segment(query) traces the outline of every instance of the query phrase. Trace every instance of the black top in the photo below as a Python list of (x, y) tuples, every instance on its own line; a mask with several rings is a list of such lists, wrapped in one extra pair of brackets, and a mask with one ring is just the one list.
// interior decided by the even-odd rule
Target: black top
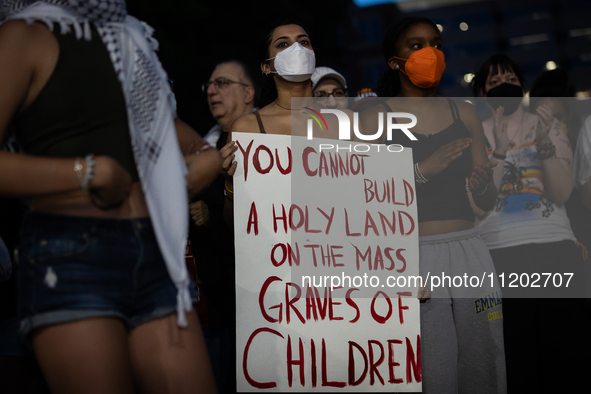
[[(416, 188), (418, 216), (419, 222), (443, 220), (453, 220), (460, 219), (474, 222), (474, 214), (470, 205), (466, 189), (466, 179), (472, 174), (472, 156), (470, 148), (462, 150), (462, 155), (453, 161), (447, 168), (437, 175), (432, 177), (428, 182)], [(397, 144), (413, 149), (413, 163), (421, 162), (426, 159), (442, 146), (453, 141), (471, 136), (465, 124), (461, 121), (456, 103), (452, 100), (448, 99), (454, 123), (437, 133), (429, 135), (414, 134), (418, 141), (412, 141), (401, 133), (394, 133), (388, 144)], [(383, 102), (388, 112), (393, 112), (387, 104)]]
[[(121, 85), (113, 68), (110, 56), (96, 30), (92, 26), (92, 40), (76, 39), (75, 34), (55, 34), (60, 50), (59, 56), (54, 71), (34, 102), (13, 120), (18, 141), (24, 152), (39, 156), (60, 157), (82, 157), (89, 154), (110, 156), (117, 160), (129, 173), (134, 182), (139, 179), (133, 155), (125, 101)], [(57, 24), (53, 29), (61, 29)]]

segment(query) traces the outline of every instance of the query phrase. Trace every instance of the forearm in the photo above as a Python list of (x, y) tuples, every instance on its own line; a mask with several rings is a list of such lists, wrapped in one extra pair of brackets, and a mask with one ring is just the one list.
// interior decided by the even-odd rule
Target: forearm
[(506, 155), (502, 154), (504, 155), (499, 155), (499, 159), (493, 156), (492, 160), (495, 160), (499, 163), (493, 168), (493, 176), (492, 178), (494, 186), (498, 193), (499, 191), (500, 193), (503, 178), (504, 174), (504, 169), (505, 165), (504, 156)]
[(573, 190), (574, 184), (572, 176), (564, 167), (556, 156), (549, 158), (541, 161), (543, 177), (544, 177), (544, 188), (547, 195), (554, 203), (562, 205), (568, 200)]
[(493, 182), (489, 182), (486, 186), (485, 190), (480, 192), (481, 194), (474, 192), (471, 193), (474, 204), (482, 211), (487, 212), (491, 210), (495, 205), (498, 194), (498, 188)]
[(188, 168), (187, 180), (187, 184), (189, 195), (192, 198), (208, 186), (215, 178), (219, 173), (222, 161), (219, 152), (215, 149), (211, 148), (201, 152), (197, 155), (194, 154), (185, 156), (185, 160)]
[(0, 152), (0, 194), (9, 197), (33, 197), (67, 192), (80, 189), (81, 185), (74, 168), (76, 162), (76, 158), (51, 158), (4, 152)]

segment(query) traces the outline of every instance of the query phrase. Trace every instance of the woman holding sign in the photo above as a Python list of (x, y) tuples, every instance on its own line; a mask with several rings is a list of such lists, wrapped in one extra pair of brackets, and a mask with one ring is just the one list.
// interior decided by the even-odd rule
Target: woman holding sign
[(426, 18), (410, 17), (401, 20), (386, 33), (383, 42), (384, 55), (389, 68), (381, 80), (379, 86), (380, 95), (386, 98), (376, 107), (361, 114), (365, 132), (377, 129), (377, 119), (385, 112), (407, 112), (415, 115), (418, 121), (412, 132), (414, 140), (402, 133), (394, 134), (389, 142), (413, 148), (413, 155), (419, 223), (419, 247), (420, 271), (423, 278), (476, 277), (489, 279), (481, 289), (466, 287), (454, 287), (449, 281), (436, 288), (431, 288), (436, 282), (427, 282), (432, 297), (421, 305), (421, 357), (423, 377), (423, 392), (432, 393), (502, 393), (506, 391), (502, 323), (496, 316), (501, 316), (500, 295), (494, 275), (494, 266), (485, 244), (477, 233), (468, 194), (484, 212), (491, 209), (498, 194), (491, 181), (493, 172), (486, 153), (482, 124), (476, 111), (471, 105), (436, 96), (436, 89), (445, 68), (441, 34), (434, 22)]
[[(302, 105), (292, 106), (292, 98), (310, 98), (308, 105), (314, 106), (312, 90), (311, 77), (315, 69), (315, 56), (309, 36), (305, 29), (299, 24), (295, 22), (280, 22), (271, 28), (260, 47), (261, 69), (266, 78), (271, 79), (277, 94), (275, 100), (261, 109), (237, 119), (231, 127), (231, 131), (250, 133), (292, 135), (292, 116), (299, 117), (303, 120), (308, 119), (302, 113)], [(229, 134), (229, 144), (220, 150), (223, 159), (222, 172), (228, 175), (226, 183), (227, 207), (226, 213), (231, 212), (232, 206), (230, 202), (233, 197), (232, 177), (236, 169), (237, 164), (234, 160), (234, 152), (238, 149)], [(330, 134), (328, 130), (338, 130), (337, 127), (329, 127), (325, 130), (315, 132), (314, 136), (320, 138), (336, 138), (336, 133)], [(231, 221), (231, 214), (225, 218)]]

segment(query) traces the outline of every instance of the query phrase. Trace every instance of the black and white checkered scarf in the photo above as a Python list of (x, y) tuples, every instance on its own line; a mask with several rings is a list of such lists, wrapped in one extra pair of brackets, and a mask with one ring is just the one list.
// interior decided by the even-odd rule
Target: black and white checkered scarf
[(152, 37), (153, 29), (146, 24), (127, 14), (125, 0), (5, 0), (0, 3), (0, 21), (12, 19), (23, 19), (29, 22), (38, 21), (44, 22), (51, 29), (58, 23), (62, 34), (74, 31), (78, 39), (91, 39), (90, 23), (96, 27), (109, 54), (126, 99), (128, 119), (135, 159), (157, 238), (170, 275), (178, 290), (177, 305), (179, 324), (183, 326), (187, 324), (184, 312), (191, 309), (191, 301), (188, 289), (190, 282), (184, 261), (184, 254), (188, 226), (186, 182), (186, 166), (178, 145), (174, 124), (176, 104), (168, 82), (168, 78), (156, 55), (158, 44)]

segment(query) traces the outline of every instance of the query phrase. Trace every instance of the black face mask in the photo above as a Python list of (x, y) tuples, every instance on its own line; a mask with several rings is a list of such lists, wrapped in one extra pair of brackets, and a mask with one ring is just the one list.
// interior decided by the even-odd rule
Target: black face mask
[(523, 91), (520, 86), (508, 83), (504, 83), (500, 85), (490, 89), (487, 94), (487, 101), (495, 110), (500, 106), (504, 107), (503, 115), (512, 115), (519, 107), (523, 98)]

